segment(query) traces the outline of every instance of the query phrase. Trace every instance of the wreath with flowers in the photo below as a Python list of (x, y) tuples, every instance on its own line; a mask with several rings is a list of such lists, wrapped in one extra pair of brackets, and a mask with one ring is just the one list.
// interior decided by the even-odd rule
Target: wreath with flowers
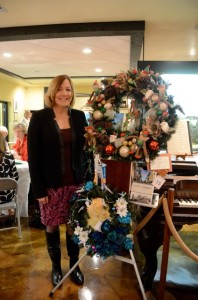
[[(103, 189), (89, 181), (84, 186), (82, 189), (76, 191), (73, 195), (70, 201), (71, 205), (69, 221), (71, 227), (74, 233), (72, 238), (74, 242), (78, 244), (80, 248), (85, 247), (88, 256), (97, 255), (104, 259), (115, 254), (119, 255), (122, 250), (132, 250), (133, 244), (129, 235), (131, 231), (132, 213), (131, 205), (128, 200), (126, 193), (114, 193), (107, 188)], [(95, 198), (102, 198), (103, 204), (103, 208), (108, 211), (109, 217), (102, 221), (100, 219), (94, 227), (88, 224), (89, 217), (88, 209), (92, 202)]]
[[(87, 141), (86, 148), (100, 155), (101, 158), (118, 160), (137, 161), (141, 160), (148, 162), (156, 157), (160, 150), (166, 149), (166, 145), (172, 134), (175, 130), (175, 124), (178, 119), (177, 110), (184, 113), (180, 105), (174, 105), (173, 96), (167, 94), (168, 85), (159, 74), (151, 71), (149, 65), (144, 71), (133, 69), (130, 71), (118, 73), (114, 78), (102, 80), (100, 84), (96, 79), (93, 85), (93, 91), (87, 103), (92, 109), (89, 120), (89, 126), (85, 129), (87, 130), (86, 137)], [(119, 112), (124, 98), (127, 103), (130, 103), (130, 107), (126, 115), (123, 126), (118, 127), (115, 123), (115, 114)]]

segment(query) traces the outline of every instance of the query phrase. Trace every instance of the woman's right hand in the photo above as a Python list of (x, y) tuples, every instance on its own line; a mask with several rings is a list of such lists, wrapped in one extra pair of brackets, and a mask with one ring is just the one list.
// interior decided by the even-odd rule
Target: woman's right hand
[(48, 196), (40, 198), (36, 199), (39, 201), (39, 204), (44, 204), (48, 203)]

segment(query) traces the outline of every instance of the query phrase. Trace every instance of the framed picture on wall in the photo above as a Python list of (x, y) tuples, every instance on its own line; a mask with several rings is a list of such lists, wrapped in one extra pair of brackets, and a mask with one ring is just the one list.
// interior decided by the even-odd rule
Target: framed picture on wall
[(17, 113), (18, 111), (18, 100), (14, 99), (14, 105), (13, 103), (14, 109), (14, 113)]

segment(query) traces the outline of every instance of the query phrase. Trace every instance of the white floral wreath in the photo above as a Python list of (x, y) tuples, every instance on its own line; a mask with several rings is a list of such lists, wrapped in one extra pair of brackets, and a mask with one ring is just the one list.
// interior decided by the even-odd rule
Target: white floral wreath
[[(70, 225), (73, 229), (74, 233), (72, 238), (81, 248), (85, 246), (88, 256), (98, 255), (104, 259), (115, 254), (119, 254), (123, 250), (130, 250), (134, 247), (130, 237), (132, 217), (130, 212), (131, 206), (125, 193), (112, 193), (108, 188), (102, 189), (98, 186), (94, 185), (91, 181), (86, 183), (84, 187), (73, 195), (71, 202)], [(94, 228), (89, 225), (87, 221), (89, 219), (88, 208), (94, 198), (102, 198), (105, 210), (108, 206), (109, 217), (103, 221), (99, 221)]]

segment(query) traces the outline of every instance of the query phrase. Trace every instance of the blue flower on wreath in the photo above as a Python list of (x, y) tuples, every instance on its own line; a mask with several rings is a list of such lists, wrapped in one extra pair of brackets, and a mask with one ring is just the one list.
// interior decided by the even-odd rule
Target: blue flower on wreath
[(96, 245), (96, 250), (99, 256), (103, 258), (104, 259), (105, 259), (110, 256), (114, 255), (115, 253), (119, 253), (120, 247), (114, 243), (113, 243), (110, 241), (106, 239), (103, 244)]
[(111, 232), (110, 232), (107, 237), (108, 237), (109, 240), (117, 245), (121, 245), (124, 241), (125, 237), (123, 235), (119, 234), (117, 234), (115, 230)]
[(94, 240), (95, 242), (100, 244), (101, 243), (103, 242), (105, 238), (102, 232), (96, 231), (97, 232), (93, 232), (90, 234), (90, 238)]
[(105, 233), (108, 233), (111, 229), (112, 228), (110, 220), (109, 221), (108, 219), (104, 221), (101, 226), (101, 231)]
[(128, 250), (132, 250), (133, 248), (133, 243), (131, 239), (132, 238), (125, 237), (124, 241), (123, 245), (124, 243), (124, 248)]
[(79, 195), (77, 193), (73, 193), (73, 194), (69, 200), (70, 203), (72, 203), (76, 201), (77, 199), (78, 201)]
[(127, 227), (123, 227), (119, 226), (115, 228), (115, 232), (116, 230), (117, 234), (120, 234), (126, 236), (129, 232), (129, 228)]
[(87, 181), (84, 186), (85, 191), (89, 191), (93, 189), (93, 182), (91, 181)]
[(117, 218), (120, 223), (129, 224), (131, 223), (131, 214), (129, 211), (125, 217), (122, 217), (118, 216)]
[(77, 235), (73, 235), (72, 238), (73, 241), (77, 244), (81, 243), (80, 242), (80, 240), (78, 236)]
[[(115, 254), (119, 254), (122, 249), (132, 250), (133, 245), (132, 240), (126, 236), (130, 233), (131, 227), (131, 214), (128, 210), (128, 204), (127, 197), (124, 193), (116, 194), (114, 195), (109, 189), (103, 190), (98, 186), (94, 189), (93, 181), (87, 181), (83, 188), (76, 191), (71, 198), (71, 209), (70, 218), (71, 226), (74, 230), (73, 241), (79, 245), (79, 247), (86, 247), (87, 254), (91, 256), (97, 255), (104, 259)], [(90, 205), (93, 197), (96, 198), (104, 198), (104, 206), (109, 205), (110, 218), (103, 221), (97, 229), (97, 225), (95, 230), (88, 225), (87, 220), (89, 217), (87, 210), (88, 204)]]

